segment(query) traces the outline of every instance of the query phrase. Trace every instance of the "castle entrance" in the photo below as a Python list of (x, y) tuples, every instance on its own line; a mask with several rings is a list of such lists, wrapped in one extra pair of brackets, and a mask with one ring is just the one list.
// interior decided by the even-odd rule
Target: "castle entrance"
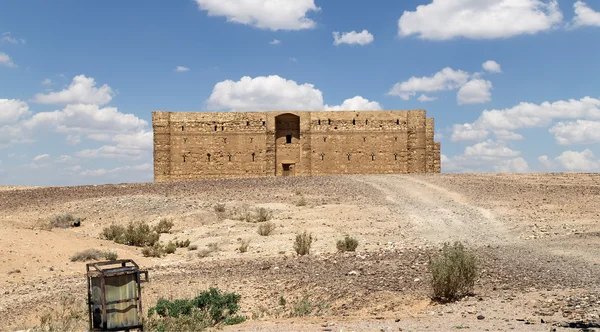
[(292, 176), (296, 175), (296, 169), (299, 165), (300, 159), (301, 144), (300, 139), (300, 119), (297, 115), (286, 113), (288, 114), (282, 114), (275, 117), (275, 151), (276, 159), (275, 163), (276, 167), (275, 176)]

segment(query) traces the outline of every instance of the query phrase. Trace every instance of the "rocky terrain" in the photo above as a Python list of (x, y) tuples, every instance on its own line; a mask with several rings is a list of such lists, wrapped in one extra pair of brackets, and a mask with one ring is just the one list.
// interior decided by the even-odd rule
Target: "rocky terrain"
[[(466, 328), (477, 331), (558, 331), (593, 330), (600, 322), (600, 174), (456, 175), (432, 175), (381, 175), (212, 180), (174, 183), (38, 188), (0, 188), (0, 331), (23, 329), (39, 324), (41, 314), (60, 311), (62, 298), (71, 298), (85, 310), (85, 263), (69, 261), (72, 254), (88, 248), (116, 251), (120, 258), (131, 258), (150, 272), (150, 282), (144, 285), (145, 309), (161, 298), (191, 297), (211, 286), (242, 294), (241, 312), (249, 321), (224, 330), (264, 331), (452, 331)], [(430, 301), (428, 259), (438, 253), (442, 242), (459, 240), (477, 255), (481, 268), (474, 295), (448, 305)], [(103, 227), (141, 220), (155, 225), (160, 218), (171, 218), (175, 224), (169, 234), (161, 234), (161, 242), (189, 239), (198, 251), (181, 249), (163, 258), (144, 258), (140, 248), (116, 244), (99, 238)], [(236, 212), (262, 207), (270, 210), (276, 228), (271, 236), (259, 236), (256, 224), (235, 219)], [(317, 236), (309, 256), (298, 257), (293, 250), (294, 235), (305, 230)], [(80, 227), (48, 230), (42, 226), (53, 216), (68, 213), (83, 219)], [(360, 241), (356, 253), (337, 253), (335, 242), (349, 234)], [(310, 302), (311, 311), (297, 317), (295, 303)], [(247, 253), (239, 250), (242, 241), (250, 241)], [(217, 212), (214, 206), (224, 202), (225, 212)], [(206, 257), (199, 257), (196, 252), (210, 249)]]

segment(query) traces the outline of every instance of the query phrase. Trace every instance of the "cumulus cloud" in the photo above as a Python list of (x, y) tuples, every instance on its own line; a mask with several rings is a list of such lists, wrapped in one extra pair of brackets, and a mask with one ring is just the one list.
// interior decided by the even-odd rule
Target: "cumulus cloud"
[(478, 104), (487, 102), (491, 101), (491, 94), (492, 84), (490, 81), (481, 79), (472, 79), (460, 88), (457, 94), (457, 101), (459, 105), (470, 104)]
[(434, 101), (438, 99), (437, 97), (430, 97), (424, 94), (422, 94), (416, 99), (422, 102), (429, 102)]
[(281, 41), (276, 39), (275, 39), (272, 41), (268, 43), (272, 45), (277, 45), (281, 43)]
[(38, 155), (35, 157), (33, 159), (34, 162), (45, 160), (49, 159), (50, 157), (50, 155), (48, 154), (41, 154), (43, 155)]
[(282, 110), (309, 110), (340, 109), (381, 109), (380, 105), (358, 96), (345, 100), (343, 104), (338, 106), (330, 106), (324, 104), (322, 92), (309, 83), (299, 84), (292, 80), (288, 80), (276, 75), (262, 76), (253, 78), (246, 76), (237, 81), (228, 80), (217, 83), (206, 103), (208, 110), (220, 110), (229, 109), (233, 111), (253, 111)]
[(490, 60), (489, 60), (482, 64), (482, 68), (486, 71), (492, 73), (499, 73), (503, 70), (501, 70), (501, 67), (496, 61)]
[(483, 1), (471, 0), (433, 0), (430, 4), (418, 6), (415, 11), (404, 11), (398, 22), (398, 34), (402, 37), (415, 35), (419, 38), (430, 40), (448, 40), (461, 37), (472, 39), (489, 39), (506, 38), (526, 34), (530, 35), (551, 29), (562, 22), (563, 16), (556, 0), (551, 1), (547, 3), (540, 0), (487, 0)]
[(452, 157), (442, 156), (441, 161), (443, 170), (449, 172), (468, 173), (491, 172), (500, 172), (521, 173), (529, 171), (529, 165), (520, 155), (520, 151), (513, 150), (506, 146), (504, 142), (499, 142), (491, 140), (487, 140), (482, 142), (466, 147), (463, 154)]
[[(565, 151), (560, 155), (554, 159), (554, 162), (549, 162), (552, 167), (556, 164), (563, 169), (569, 171), (584, 171), (582, 172), (600, 171), (600, 161), (594, 154), (590, 149), (586, 149), (580, 152), (576, 151)], [(542, 160), (546, 161), (549, 158), (546, 156), (541, 156)]]
[[(513, 107), (499, 110), (484, 110), (475, 122), (461, 125), (454, 125), (453, 141), (481, 139), (484, 132), (492, 132), (502, 130), (507, 130), (512, 131), (525, 128), (545, 127), (550, 125), (554, 119), (565, 119), (600, 120), (600, 100), (589, 97), (585, 97), (579, 100), (570, 99), (566, 101), (544, 102), (540, 104), (536, 104), (523, 102)], [(557, 133), (563, 133), (562, 126), (554, 130)]]
[(175, 69), (176, 72), (185, 72), (190, 71), (190, 68), (183, 66), (177, 66)]
[(83, 75), (79, 75), (73, 78), (72, 82), (68, 88), (58, 92), (51, 92), (47, 94), (37, 94), (33, 101), (38, 103), (47, 104), (88, 104), (103, 105), (109, 103), (112, 99), (114, 95), (113, 91), (109, 86), (105, 84), (97, 89), (94, 78), (89, 78)]
[(360, 96), (356, 96), (345, 100), (341, 105), (335, 106), (330, 106), (326, 105), (325, 108), (327, 110), (332, 110), (336, 111), (343, 110), (380, 110), (382, 109), (379, 103), (374, 101), (370, 101)]
[(12, 68), (17, 67), (15, 63), (12, 60), (6, 53), (0, 52), (0, 65), (1, 65)]
[(396, 83), (388, 93), (388, 95), (394, 96), (398, 96), (404, 100), (408, 100), (419, 92), (433, 92), (457, 89), (466, 84), (470, 76), (470, 73), (460, 70), (455, 70), (449, 67), (447, 67), (432, 76), (416, 77), (414, 76), (403, 82)]
[(574, 6), (575, 15), (572, 22), (572, 27), (576, 28), (586, 26), (593, 26), (600, 27), (600, 12), (595, 11), (588, 6), (585, 2), (581, 1), (577, 1)]
[(19, 39), (12, 37), (11, 32), (4, 32), (0, 37), (0, 42), (6, 42), (14, 44), (25, 44), (25, 40), (23, 39)]
[(267, 29), (275, 31), (280, 30), (295, 30), (310, 29), (315, 27), (316, 23), (307, 17), (307, 13), (320, 11), (320, 8), (315, 5), (314, 0), (280, 0), (276, 1), (270, 0), (195, 0), (200, 9), (208, 12), (208, 16), (222, 16), (226, 17), (228, 22), (250, 25), (262, 29)]
[(20, 119), (30, 115), (29, 105), (25, 102), (17, 99), (0, 99), (0, 128), (4, 125), (17, 123), (16, 122)]
[(52, 84), (52, 80), (48, 78), (46, 78), (40, 83), (43, 85), (50, 85)]
[(549, 133), (553, 134), (558, 144), (564, 145), (581, 144), (587, 144), (600, 143), (600, 121), (580, 120), (575, 121), (565, 122), (559, 122), (549, 129)]
[(374, 36), (366, 30), (364, 30), (359, 33), (355, 31), (347, 32), (343, 33), (337, 32), (333, 32), (334, 41), (333, 45), (348, 44), (366, 45), (372, 43), (374, 40)]

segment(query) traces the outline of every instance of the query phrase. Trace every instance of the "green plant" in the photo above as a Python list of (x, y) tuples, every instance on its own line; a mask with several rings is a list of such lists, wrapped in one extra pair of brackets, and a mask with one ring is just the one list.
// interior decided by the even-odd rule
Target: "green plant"
[(226, 205), (223, 203), (216, 203), (214, 207), (214, 211), (217, 213), (222, 213), (226, 211)]
[(153, 246), (159, 239), (160, 235), (147, 224), (143, 222), (131, 222), (125, 227), (113, 224), (103, 229), (101, 236), (107, 240), (111, 240), (117, 243), (136, 246), (138, 247)]
[(247, 318), (235, 314), (240, 310), (239, 303), (241, 296), (235, 293), (223, 293), (215, 288), (211, 288), (201, 293), (196, 297), (192, 299), (179, 299), (171, 301), (162, 298), (158, 300), (156, 305), (148, 310), (148, 316), (149, 320), (146, 321), (146, 328), (150, 330), (165, 331), (187, 331), (198, 330), (219, 325), (232, 325), (242, 323)]
[(338, 251), (342, 252), (351, 251), (355, 251), (358, 245), (358, 240), (349, 236), (344, 236), (346, 237), (342, 240), (338, 240), (336, 244)]
[(247, 252), (250, 241), (251, 240), (242, 240), (238, 249), (239, 249), (240, 252), (243, 253)]
[(88, 261), (105, 259), (108, 260), (116, 260), (118, 256), (116, 252), (103, 251), (96, 249), (87, 249), (76, 253), (69, 259), (73, 262), (80, 261)]
[(162, 218), (158, 221), (160, 222), (154, 227), (154, 231), (159, 234), (164, 233), (169, 233), (169, 232), (174, 225), (174, 222), (173, 224), (172, 220), (166, 218)]
[(274, 223), (270, 222), (266, 222), (259, 225), (257, 229), (258, 234), (262, 236), (267, 236), (269, 235), (275, 230), (276, 226)]
[(175, 253), (177, 247), (176, 244), (171, 241), (169, 241), (167, 245), (164, 248), (164, 252), (167, 254), (171, 254)]
[(113, 224), (109, 225), (111, 226), (106, 227), (102, 230), (101, 237), (107, 240), (113, 241), (117, 243), (123, 243), (125, 240), (125, 235), (126, 229), (124, 226)]
[(309, 315), (313, 310), (313, 305), (309, 300), (308, 296), (306, 295), (298, 302), (297, 302), (293, 305), (292, 312), (292, 316), (297, 317), (303, 317)]
[(433, 299), (442, 302), (454, 301), (472, 293), (473, 288), (477, 277), (478, 269), (476, 258), (473, 254), (466, 251), (463, 245), (459, 242), (456, 242), (452, 245), (445, 243), (439, 256), (430, 260), (429, 265), (432, 276)]
[(265, 222), (271, 219), (272, 217), (272, 211), (268, 209), (261, 207), (256, 210), (255, 222)]
[(175, 244), (178, 248), (185, 248), (189, 247), (191, 242), (189, 241), (191, 240), (187, 239), (184, 241), (176, 241)]
[(165, 252), (165, 250), (163, 246), (158, 243), (155, 243), (155, 244), (151, 246), (147, 246), (142, 249), (142, 255), (145, 257), (162, 257)]
[(296, 237), (294, 244), (294, 249), (298, 255), (306, 255), (310, 253), (310, 249), (313, 241), (314, 240), (312, 234), (308, 233), (305, 231), (301, 234), (297, 234)]
[(40, 317), (40, 325), (36, 326), (28, 331), (43, 332), (76, 331), (85, 330), (87, 316), (82, 308), (86, 307), (74, 297), (66, 296), (59, 297), (58, 306), (53, 307), (51, 311), (44, 312)]

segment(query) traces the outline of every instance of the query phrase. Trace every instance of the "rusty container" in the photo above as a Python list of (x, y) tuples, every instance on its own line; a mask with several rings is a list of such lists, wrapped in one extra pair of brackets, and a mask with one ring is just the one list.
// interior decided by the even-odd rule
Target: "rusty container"
[[(86, 264), (88, 288), (89, 331), (118, 331), (135, 329), (143, 330), (142, 313), (141, 282), (148, 282), (148, 272), (140, 270), (138, 265), (131, 259), (100, 262)], [(141, 279), (141, 274), (145, 276), (144, 280)]]

